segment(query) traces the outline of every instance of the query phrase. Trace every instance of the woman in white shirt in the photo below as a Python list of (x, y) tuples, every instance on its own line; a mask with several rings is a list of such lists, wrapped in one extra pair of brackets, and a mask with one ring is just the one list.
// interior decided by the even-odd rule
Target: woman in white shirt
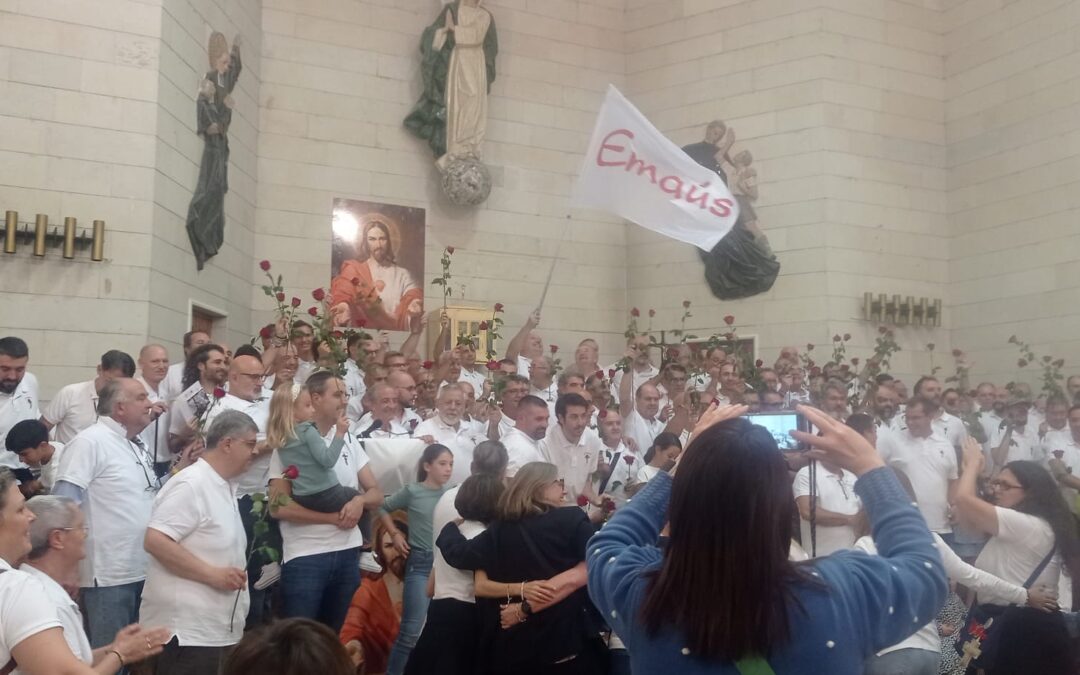
[[(38, 496), (28, 501), (26, 506), (36, 517), (30, 528), (31, 550), (20, 569), (41, 583), (45, 591), (44, 603), (54, 609), (63, 628), (63, 638), (73, 655), (82, 662), (93, 666), (94, 672), (111, 675), (124, 666), (141, 661), (159, 652), (169, 636), (167, 629), (145, 629), (137, 625), (123, 629), (112, 643), (93, 651), (84, 630), (82, 614), (65, 587), (78, 587), (78, 567), (86, 552), (87, 527), (84, 515), (73, 500), (60, 496)], [(25, 673), (21, 668), (14, 673)]]
[(682, 444), (677, 436), (669, 432), (661, 432), (645, 452), (643, 459), (645, 464), (638, 470), (636, 479), (639, 483), (638, 490), (661, 471), (669, 471), (682, 451)]
[[(976, 481), (985, 460), (981, 445), (969, 438), (963, 446), (963, 466), (955, 498), (955, 508), (960, 519), (991, 537), (976, 561), (977, 567), (1013, 584), (1023, 585), (1048, 557), (1049, 562), (1032, 584), (1057, 588), (1062, 571), (1075, 579), (1080, 572), (1080, 542), (1076, 523), (1052, 477), (1042, 466), (1030, 461), (1009, 462), (990, 482), (995, 506), (980, 499), (976, 492)], [(994, 615), (1009, 615), (1000, 632), (997, 663), (986, 671), (987, 675), (1010, 673), (1073, 673), (1070, 644), (1061, 612), (1045, 613), (1027, 607), (1010, 607), (1008, 599), (984, 596), (979, 599), (985, 610)], [(1073, 598), (1061, 598), (1070, 607)]]

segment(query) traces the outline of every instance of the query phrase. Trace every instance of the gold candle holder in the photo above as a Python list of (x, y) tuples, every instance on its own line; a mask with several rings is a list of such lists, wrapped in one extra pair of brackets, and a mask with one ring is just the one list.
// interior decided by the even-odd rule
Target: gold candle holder
[(77, 221), (75, 217), (65, 217), (64, 222), (63, 258), (68, 259), (74, 259), (76, 228)]
[(4, 247), (5, 253), (12, 254), (16, 253), (17, 242), (16, 235), (18, 220), (18, 213), (10, 210), (6, 212), (6, 223)]
[(46, 249), (46, 239), (48, 227), (48, 218), (47, 214), (37, 214), (35, 221), (34, 243), (33, 250), (33, 255), (37, 257), (44, 257)]
[(91, 261), (103, 261), (104, 238), (105, 222), (102, 220), (95, 220), (93, 223), (93, 235), (91, 253)]

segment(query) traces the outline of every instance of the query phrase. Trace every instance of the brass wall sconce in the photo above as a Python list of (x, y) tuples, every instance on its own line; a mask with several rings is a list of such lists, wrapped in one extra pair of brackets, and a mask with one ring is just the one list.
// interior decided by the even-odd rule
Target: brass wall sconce
[(64, 217), (63, 230), (59, 227), (49, 228), (49, 218), (47, 214), (37, 214), (32, 227), (28, 222), (20, 230), (18, 212), (9, 210), (5, 213), (4, 254), (16, 254), (19, 243), (34, 245), (32, 250), (34, 257), (45, 257), (48, 246), (60, 248), (64, 259), (74, 259), (76, 251), (90, 249), (90, 260), (97, 262), (103, 261), (105, 224), (103, 220), (95, 220), (91, 231), (78, 232), (77, 219), (73, 217)]
[(863, 314), (865, 320), (899, 325), (932, 326), (936, 327), (941, 325), (942, 309), (942, 300), (923, 297), (917, 299), (912, 296), (903, 297), (897, 294), (891, 295), (866, 292), (863, 299)]

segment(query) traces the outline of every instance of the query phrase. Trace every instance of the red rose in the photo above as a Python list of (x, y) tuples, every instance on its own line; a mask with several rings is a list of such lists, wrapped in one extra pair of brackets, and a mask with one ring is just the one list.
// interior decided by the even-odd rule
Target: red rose
[(559, 348), (557, 345), (553, 344), (551, 345), (550, 346), (550, 350), (551, 354), (555, 354), (558, 352)]
[(495, 371), (499, 369), (499, 363), (494, 360), (489, 360), (486, 365), (487, 369), (490, 371)]
[(449, 254), (454, 254), (455, 250), (454, 246), (447, 246), (445, 251)]
[(609, 379), (613, 379), (617, 371), (613, 368), (608, 369), (608, 377)]
[(488, 325), (486, 321), (481, 321), (478, 327), (479, 331), (483, 331), (488, 329)]
[(308, 309), (308, 314), (313, 317), (317, 317), (318, 315), (318, 310), (316, 307), (312, 307)]
[(735, 317), (732, 315), (726, 315), (723, 319), (726, 324), (730, 326), (731, 325), (733, 325), (735, 321)]
[(851, 341), (852, 337), (850, 333), (846, 333), (843, 335), (843, 339), (846, 343), (846, 341)]
[(264, 326), (260, 331), (260, 337), (264, 339), (270, 339), (272, 336), (272, 330), (270, 326)]
[(933, 351), (935, 347), (935, 344), (933, 343), (927, 343), (926, 347), (928, 351)]
[(312, 293), (313, 298), (318, 302), (322, 302), (326, 296), (325, 292), (323, 288), (316, 288)]
[(604, 378), (604, 372), (601, 370), (596, 371), (596, 372), (594, 376), (598, 379), (603, 380)]
[(366, 325), (366, 319), (362, 318), (359, 318), (354, 321), (354, 326), (361, 328), (365, 327)]
[(759, 359), (758, 358), (755, 362), (755, 366), (759, 368), (761, 368), (764, 364), (763, 360)]
[(860, 359), (857, 357), (851, 358), (851, 362), (853, 366), (858, 366), (859, 362), (860, 364)]
[(331, 333), (332, 338), (339, 339), (343, 337), (344, 337), (344, 333), (340, 330), (336, 330)]
[(648, 311), (648, 316), (651, 318), (655, 317), (656, 312), (655, 311), (655, 310), (650, 308)]
[(275, 295), (278, 302), (284, 302), (286, 297), (284, 293), (280, 292)]
[(422, 363), (422, 367), (423, 369), (428, 370), (432, 369), (434, 365), (434, 362), (430, 360), (427, 360)]
[(630, 310), (630, 312), (631, 316), (636, 318), (640, 316), (640, 311), (635, 307)]
[(271, 263), (267, 260), (262, 260), (259, 264), (260, 268), (264, 271), (269, 271), (271, 268)]
[(213, 391), (213, 395), (215, 399), (219, 399), (223, 398), (226, 394), (226, 392), (223, 388), (219, 387), (215, 387)]
[(963, 354), (962, 350), (958, 349), (953, 349), (952, 352), (953, 357), (958, 358), (960, 358)]
[(602, 503), (602, 508), (603, 512), (607, 513), (611, 513), (616, 510), (616, 506), (613, 500), (609, 499), (605, 499)]
[(627, 465), (632, 465), (636, 458), (630, 455), (624, 455), (623, 458)]
[(833, 341), (836, 342), (840, 342), (842, 339), (840, 335), (838, 334), (833, 336)]
[(668, 356), (669, 360), (676, 360), (679, 354), (679, 350), (675, 347), (671, 347), (668, 351)]
[(815, 376), (820, 375), (822, 371), (820, 367), (815, 366), (811, 368), (810, 373), (811, 376)]
[(291, 306), (295, 308), (300, 306), (302, 301), (298, 298), (294, 296), (291, 300)]
[(806, 345), (807, 351), (811, 351), (814, 349), (814, 345), (810, 343), (809, 343)]
[(300, 471), (298, 467), (294, 465), (290, 465), (283, 471), (283, 478), (290, 480), (294, 480), (299, 477)]
[(690, 307), (691, 303), (689, 300), (684, 300), (682, 304), (684, 308), (688, 308), (687, 309)]
[(589, 503), (589, 499), (584, 495), (582, 494), (577, 497), (577, 503), (579, 507), (586, 507)]
[(598, 419), (603, 420), (608, 416), (608, 410), (606, 409), (602, 409), (598, 411)]
[(841, 364), (840, 368), (842, 372), (849, 372), (850, 368), (851, 367), (847, 364)]
[(494, 307), (494, 311), (497, 312), (503, 312), (505, 306), (501, 303), (495, 303)]

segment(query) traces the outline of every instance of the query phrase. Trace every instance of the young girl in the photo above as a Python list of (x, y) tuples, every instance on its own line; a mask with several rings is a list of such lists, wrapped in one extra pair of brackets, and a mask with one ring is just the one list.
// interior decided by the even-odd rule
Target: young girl
[(278, 388), (271, 399), (267, 437), (268, 446), (277, 450), (283, 466), (295, 465), (300, 474), (292, 480), (292, 497), (300, 506), (322, 513), (336, 513), (360, 493), (356, 489), (343, 487), (338, 481), (333, 470), (340, 457), (349, 423), (343, 414), (336, 423), (334, 440), (328, 446), (311, 421), (314, 413), (310, 393), (305, 388), (295, 384)]
[(682, 451), (682, 445), (677, 436), (668, 432), (663, 432), (656, 437), (646, 452), (643, 459), (645, 463), (637, 472), (637, 481), (643, 484), (649, 481), (661, 471), (668, 471)]
[[(453, 454), (445, 445), (433, 444), (427, 447), (418, 463), (417, 482), (409, 484), (385, 500), (380, 512), (381, 521), (391, 533), (395, 547), (407, 556), (404, 586), (404, 604), (399, 633), (389, 657), (386, 675), (402, 675), (410, 653), (417, 641), (424, 623), (430, 599), (427, 594), (427, 583), (433, 564), (434, 538), (432, 521), (435, 506), (447, 488), (453, 469)], [(389, 513), (401, 509), (408, 509), (409, 532), (407, 539), (394, 525)]]

